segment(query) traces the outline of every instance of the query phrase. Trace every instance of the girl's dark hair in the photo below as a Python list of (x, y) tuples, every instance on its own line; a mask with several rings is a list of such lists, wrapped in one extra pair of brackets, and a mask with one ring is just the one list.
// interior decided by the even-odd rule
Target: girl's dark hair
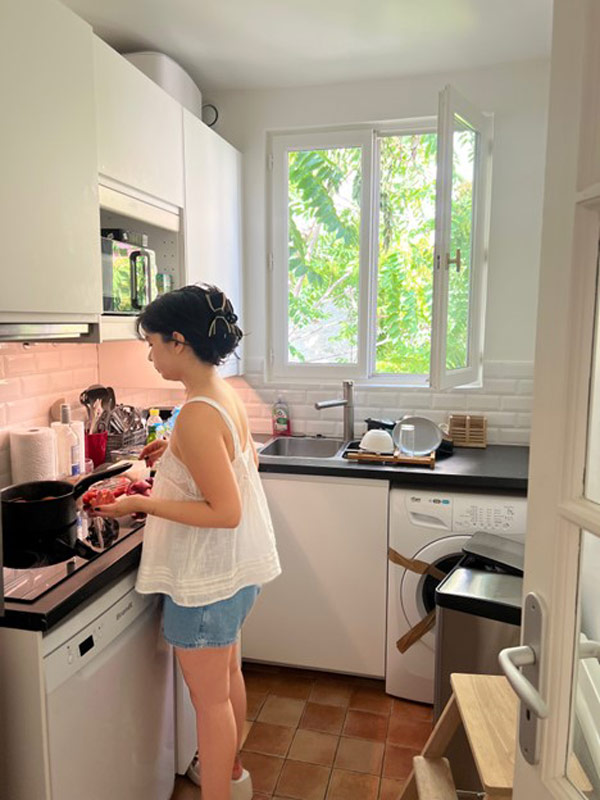
[(201, 361), (215, 365), (221, 364), (235, 350), (244, 334), (237, 324), (237, 317), (230, 301), (217, 286), (204, 285), (189, 285), (159, 296), (147, 306), (137, 318), (136, 325), (138, 336), (143, 337), (144, 333), (160, 334), (164, 341), (172, 340), (174, 332), (179, 332)]

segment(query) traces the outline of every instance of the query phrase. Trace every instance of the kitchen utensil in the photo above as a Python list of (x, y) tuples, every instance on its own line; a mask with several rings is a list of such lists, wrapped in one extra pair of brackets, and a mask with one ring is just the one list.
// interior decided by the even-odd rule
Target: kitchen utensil
[(395, 425), (395, 421), (388, 419), (384, 419), (372, 418), (368, 417), (365, 421), (367, 425), (367, 430), (376, 429), (383, 429), (392, 432)]
[(122, 463), (93, 473), (84, 477), (74, 484), (64, 481), (36, 481), (12, 485), (0, 492), (4, 549), (14, 553), (34, 549), (41, 544), (50, 546), (59, 533), (70, 541), (73, 537), (72, 529), (77, 520), (77, 499), (81, 497), (89, 487), (98, 482), (121, 474), (131, 468), (132, 462)]
[(88, 388), (81, 392), (80, 397), (80, 403), (85, 406), (88, 414), (88, 422), (91, 423), (93, 416), (94, 401), (99, 400), (102, 405), (107, 395), (108, 389), (100, 384), (95, 384), (88, 387)]
[(437, 424), (425, 417), (417, 416), (406, 416), (396, 423), (392, 434), (395, 445), (400, 449), (400, 443), (401, 427), (406, 424), (414, 426), (415, 441), (414, 444), (414, 456), (424, 456), (436, 450), (439, 446), (442, 440), (442, 432)]
[(95, 467), (97, 467), (105, 462), (108, 437), (108, 433), (105, 431), (102, 432), (94, 433), (87, 433), (85, 436), (85, 454), (87, 458), (91, 458)]
[(371, 429), (366, 432), (362, 438), (359, 447), (361, 450), (379, 454), (393, 454), (394, 450), (394, 442), (391, 435), (388, 431), (381, 429)]
[(415, 455), (415, 426), (411, 424), (403, 423), (402, 422), (400, 430), (400, 443), (399, 448), (401, 452), (411, 457)]

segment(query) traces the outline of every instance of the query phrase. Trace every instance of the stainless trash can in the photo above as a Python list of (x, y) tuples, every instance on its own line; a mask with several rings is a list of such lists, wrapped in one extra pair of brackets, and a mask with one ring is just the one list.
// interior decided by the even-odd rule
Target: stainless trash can
[[(437, 587), (435, 595), (436, 603), (435, 677), (434, 692), (434, 720), (438, 719), (451, 694), (450, 675), (454, 673), (489, 674), (502, 674), (497, 659), (501, 649), (519, 644), (522, 595), (522, 579), (524, 546), (521, 542), (485, 533), (476, 533), (464, 547), (465, 556)], [(480, 786), (467, 742), (462, 731), (451, 744), (448, 754), (457, 788), (478, 792)]]

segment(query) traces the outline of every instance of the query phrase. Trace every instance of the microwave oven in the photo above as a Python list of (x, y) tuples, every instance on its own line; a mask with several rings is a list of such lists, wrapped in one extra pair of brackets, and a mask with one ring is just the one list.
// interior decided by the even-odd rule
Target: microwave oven
[(157, 296), (157, 273), (155, 252), (147, 248), (101, 236), (103, 299), (103, 312), (107, 314), (137, 314)]

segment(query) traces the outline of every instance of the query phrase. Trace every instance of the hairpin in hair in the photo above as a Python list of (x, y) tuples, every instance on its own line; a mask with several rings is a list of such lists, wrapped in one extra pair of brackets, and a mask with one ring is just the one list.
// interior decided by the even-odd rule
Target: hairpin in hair
[(235, 333), (235, 324), (239, 318), (233, 311), (226, 308), (228, 302), (224, 293), (221, 293), (221, 305), (217, 308), (213, 303), (212, 297), (209, 293), (206, 296), (209, 307), (214, 314), (213, 319), (209, 327), (208, 336), (212, 337), (216, 334), (219, 321), (222, 321), (226, 326), (228, 334)]

